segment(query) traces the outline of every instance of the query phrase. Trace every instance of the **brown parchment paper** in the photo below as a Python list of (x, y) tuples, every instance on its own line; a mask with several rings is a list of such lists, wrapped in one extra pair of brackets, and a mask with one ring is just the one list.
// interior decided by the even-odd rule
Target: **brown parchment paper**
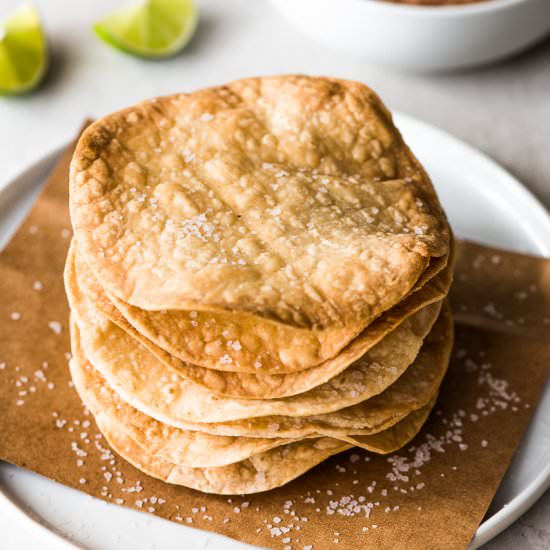
[(68, 312), (62, 281), (63, 265), (71, 234), (67, 205), (69, 150), (64, 154), (27, 220), (0, 256), (0, 458), (110, 502), (142, 510), (182, 524), (214, 531), (260, 546), (285, 549), (369, 548), (398, 550), (465, 549), (483, 517), (529, 421), (550, 367), (549, 323), (550, 261), (503, 252), (469, 243), (459, 243), (457, 272), (452, 299), (459, 323), (452, 363), (434, 413), (412, 445), (387, 458), (355, 450), (334, 457), (285, 487), (264, 494), (231, 498), (206, 495), (149, 478), (112, 453), (80, 402), (70, 382), (67, 363), (69, 349)]

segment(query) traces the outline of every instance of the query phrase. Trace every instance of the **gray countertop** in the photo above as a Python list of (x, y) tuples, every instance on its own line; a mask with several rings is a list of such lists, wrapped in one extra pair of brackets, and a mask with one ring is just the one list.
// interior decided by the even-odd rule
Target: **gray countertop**
[(550, 492), (547, 492), (534, 506), (515, 523), (497, 537), (483, 547), (483, 550), (518, 550), (522, 549), (531, 550), (548, 550), (550, 547)]
[[(54, 61), (49, 77), (40, 91), (27, 97), (0, 100), (0, 187), (14, 174), (55, 146), (70, 139), (85, 116), (97, 116), (150, 96), (191, 89), (249, 75), (298, 72), (333, 75), (361, 80), (373, 87), (390, 107), (416, 116), (447, 130), (488, 154), (514, 174), (549, 207), (550, 203), (550, 41), (516, 58), (489, 68), (453, 74), (427, 75), (398, 74), (366, 64), (362, 60), (325, 49), (306, 40), (289, 27), (265, 2), (250, 0), (206, 0), (202, 2), (202, 21), (198, 35), (184, 54), (163, 63), (149, 63), (122, 56), (97, 41), (89, 30), (91, 22), (114, 7), (109, 0), (82, 0), (78, 3), (59, 0), (39, 0), (52, 41)], [(492, 550), (550, 548), (550, 496), (548, 492), (528, 513), (485, 548)], [(9, 524), (8, 548), (19, 549), (31, 547), (24, 527)], [(7, 520), (0, 517), (0, 532), (7, 533)], [(0, 0), (0, 10), (17, 2)]]

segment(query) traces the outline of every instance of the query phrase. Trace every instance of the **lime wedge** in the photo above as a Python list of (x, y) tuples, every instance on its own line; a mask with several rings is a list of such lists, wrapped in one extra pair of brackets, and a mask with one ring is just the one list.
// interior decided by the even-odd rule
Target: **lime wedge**
[(47, 66), (47, 46), (45, 37), (38, 12), (32, 4), (25, 4), (0, 22), (0, 94), (9, 94), (13, 95), (25, 93), (35, 88), (45, 74)]
[(147, 58), (155, 59), (168, 57), (178, 52), (188, 44), (196, 28), (198, 20), (198, 12), (193, 0), (148, 0), (122, 8), (94, 25), (94, 29), (98, 36), (111, 45), (127, 53)]

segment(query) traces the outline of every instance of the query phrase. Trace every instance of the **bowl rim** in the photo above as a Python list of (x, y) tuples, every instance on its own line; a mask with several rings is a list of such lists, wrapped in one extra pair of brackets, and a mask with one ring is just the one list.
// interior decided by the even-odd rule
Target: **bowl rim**
[(439, 5), (431, 6), (394, 3), (390, 0), (351, 0), (357, 3), (366, 4), (382, 12), (398, 12), (404, 15), (421, 17), (427, 15), (443, 18), (447, 17), (477, 15), (500, 11), (524, 4), (525, 5), (533, 2), (533, 0), (480, 0), (476, 2), (467, 4), (447, 5)]

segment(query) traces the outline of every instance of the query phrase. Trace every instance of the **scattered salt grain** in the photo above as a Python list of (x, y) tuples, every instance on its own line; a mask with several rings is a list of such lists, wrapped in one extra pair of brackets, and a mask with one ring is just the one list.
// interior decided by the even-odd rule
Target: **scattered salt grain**
[(54, 333), (60, 335), (63, 329), (63, 328), (60, 322), (56, 321), (50, 321), (48, 324), (48, 326)]

